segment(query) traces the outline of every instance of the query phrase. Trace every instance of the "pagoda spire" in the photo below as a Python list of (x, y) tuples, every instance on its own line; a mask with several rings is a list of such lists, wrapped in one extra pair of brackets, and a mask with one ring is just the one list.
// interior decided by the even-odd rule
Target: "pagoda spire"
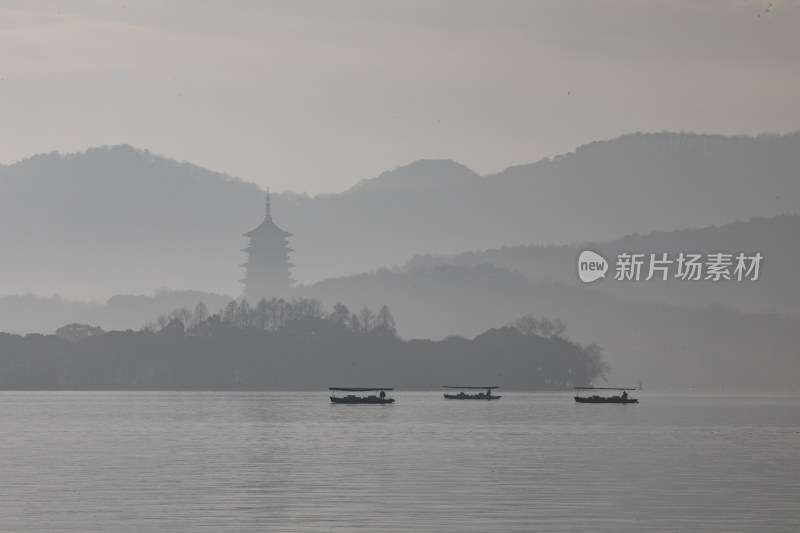
[(271, 211), (270, 198), (269, 187), (267, 187), (266, 195), (265, 210), (265, 220), (271, 220)]

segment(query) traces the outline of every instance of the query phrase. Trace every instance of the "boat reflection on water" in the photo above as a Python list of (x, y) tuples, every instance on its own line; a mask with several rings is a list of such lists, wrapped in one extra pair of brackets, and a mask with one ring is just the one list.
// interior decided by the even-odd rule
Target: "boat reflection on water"
[(579, 403), (588, 403), (603, 404), (610, 403), (623, 404), (638, 403), (638, 399), (630, 397), (627, 392), (629, 390), (637, 390), (634, 388), (612, 387), (573, 387), (577, 390), (618, 390), (620, 394), (613, 396), (602, 396), (598, 395), (580, 396), (580, 393), (574, 397), (575, 401)]
[[(330, 397), (331, 403), (342, 404), (392, 404), (395, 400), (387, 396), (385, 391), (390, 391), (394, 388), (384, 387), (362, 387), (352, 388), (328, 387), (333, 393)], [(343, 392), (374, 392), (374, 394), (368, 395), (361, 395), (349, 394), (342, 396), (336, 396), (336, 391)]]

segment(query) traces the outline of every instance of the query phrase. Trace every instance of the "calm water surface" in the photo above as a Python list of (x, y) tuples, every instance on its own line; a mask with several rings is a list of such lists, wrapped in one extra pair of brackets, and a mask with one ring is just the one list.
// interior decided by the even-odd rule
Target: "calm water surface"
[(800, 392), (741, 393), (713, 391), (639, 392), (640, 405), (577, 405), (568, 393), (503, 393), (503, 399), (493, 402), (445, 401), (439, 392), (396, 392), (394, 406), (330, 405), (326, 391), (302, 393), (54, 392), (0, 392), (0, 531), (90, 532), (107, 531), (453, 532), (579, 531), (584, 532), (717, 531), (800, 532)]

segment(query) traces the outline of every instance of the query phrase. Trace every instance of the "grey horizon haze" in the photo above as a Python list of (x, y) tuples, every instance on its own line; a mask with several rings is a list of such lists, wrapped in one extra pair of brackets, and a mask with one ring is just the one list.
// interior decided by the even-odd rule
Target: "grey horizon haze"
[[(390, 307), (402, 337), (474, 336), (527, 314), (565, 321), (571, 340), (603, 345), (616, 375), (678, 385), (698, 377), (746, 384), (760, 370), (759, 383), (782, 383), (798, 374), (789, 347), (796, 346), (797, 300), (787, 284), (796, 268), (797, 207), (800, 203), (797, 48), (800, 7), (784, 2), (435, 3), (239, 3), (174, 2), (167, 5), (83, 1), (71, 3), (6, 3), (0, 10), (0, 132), (1, 331), (50, 333), (71, 321), (127, 330), (203, 299), (212, 313), (241, 294), (246, 237), (264, 217), (264, 189), (273, 190), (275, 224), (290, 234), (293, 294), (320, 299), (326, 313), (340, 300), (351, 309)], [(762, 280), (746, 286), (595, 285), (575, 288), (576, 244), (616, 247), (633, 243), (661, 248), (648, 251), (764, 252)], [(718, 373), (715, 367), (730, 358), (747, 363)], [(708, 375), (693, 369), (695, 354), (702, 354)]]
[(359, 181), (419, 159), (453, 159), (483, 175), (572, 151), (581, 144), (634, 132), (683, 131), (732, 135), (793, 132), (800, 123), (800, 64), (800, 3), (783, 1), (537, 2), (230, 2), (35, 2), (11, 0), (0, 9), (0, 164), (11, 164), (40, 152), (74, 153), (96, 146), (125, 144), (241, 178), (272, 190), (314, 193), (342, 192)]
[[(471, 338), (527, 315), (565, 321), (569, 340), (603, 346), (616, 378), (653, 384), (784, 385), (797, 380), (798, 300), (794, 281), (800, 260), (796, 245), (800, 229), (800, 214), (780, 214), (798, 203), (800, 136), (732, 137), (677, 134), (635, 134), (587, 145), (566, 157), (515, 168), (486, 179), (453, 161), (419, 161), (360, 184), (346, 193), (313, 197), (285, 194), (273, 196), (275, 223), (290, 231), (290, 259), (301, 282), (286, 296), (318, 299), (325, 314), (339, 301), (352, 310), (391, 308), (398, 334), (405, 338)], [(202, 300), (213, 314), (241, 294), (247, 231), (264, 221), (264, 193), (255, 186), (126, 146), (92, 149), (78, 155), (41, 155), (0, 170), (0, 240), (4, 245), (0, 322), (6, 331), (51, 333), (67, 323), (83, 323), (114, 330), (138, 328), (182, 307), (189, 311)], [(590, 246), (610, 259), (619, 251), (764, 253), (763, 275), (755, 282), (600, 282), (590, 287), (580, 286), (574, 269), (580, 246), (535, 245), (542, 242), (569, 243), (600, 235), (628, 236)], [(70, 300), (21, 295), (20, 286), (42, 295), (58, 292)], [(75, 302), (95, 296), (105, 302)], [(183, 291), (152, 292), (162, 286)], [(309, 284), (309, 274), (324, 278)]]
[[(550, 531), (623, 532), (800, 531), (800, 388), (800, 1), (780, 0), (440, 0), (233, 0), (4, 0), (0, 5), (0, 417), (0, 529), (11, 531), (299, 531)], [(703, 274), (719, 273), (725, 256), (764, 259), (750, 278), (680, 277), (684, 255), (706, 258)], [(327, 387), (392, 387), (393, 405), (333, 405)], [(575, 386), (635, 387), (636, 405), (587, 405), (574, 400)], [(500, 401), (449, 401), (441, 386), (499, 385)], [(665, 276), (618, 276), (621, 257), (657, 262)], [(581, 282), (578, 259), (593, 261), (606, 278)]]

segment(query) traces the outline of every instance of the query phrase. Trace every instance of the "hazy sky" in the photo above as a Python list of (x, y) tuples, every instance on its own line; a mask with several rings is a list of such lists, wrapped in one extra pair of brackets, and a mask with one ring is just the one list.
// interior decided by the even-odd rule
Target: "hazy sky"
[(4, 0), (0, 6), (0, 163), (9, 164), (39, 152), (80, 152), (90, 147), (125, 143), (276, 189), (315, 193), (343, 191), (362, 179), (425, 157), (453, 159), (484, 175), (570, 151), (581, 144), (637, 131), (688, 131), (729, 134), (783, 133), (800, 130), (800, 3), (776, 0), (570, 1), (320, 1), (76, 0), (26, 1)]

